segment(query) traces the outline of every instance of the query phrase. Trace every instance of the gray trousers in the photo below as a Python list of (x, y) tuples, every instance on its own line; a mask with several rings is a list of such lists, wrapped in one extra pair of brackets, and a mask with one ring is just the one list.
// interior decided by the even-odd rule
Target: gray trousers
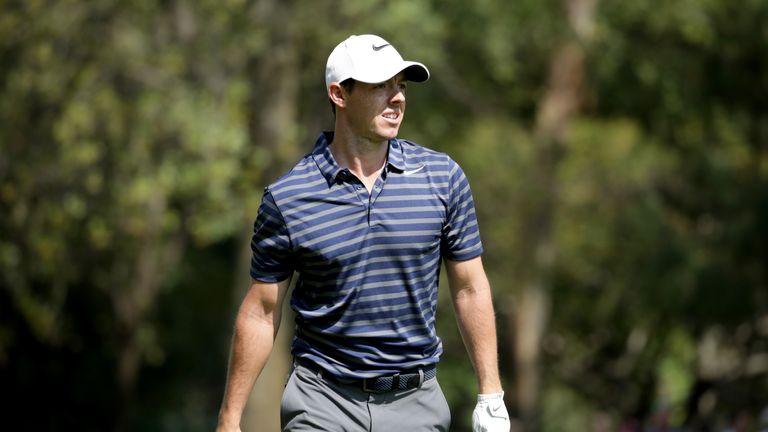
[(326, 379), (319, 373), (297, 364), (289, 377), (281, 401), (281, 423), (283, 432), (312, 431), (357, 432), (402, 432), (437, 431), (448, 432), (451, 420), (449, 407), (436, 378), (424, 382), (420, 388), (382, 393), (370, 393), (363, 391), (360, 386), (335, 382)]

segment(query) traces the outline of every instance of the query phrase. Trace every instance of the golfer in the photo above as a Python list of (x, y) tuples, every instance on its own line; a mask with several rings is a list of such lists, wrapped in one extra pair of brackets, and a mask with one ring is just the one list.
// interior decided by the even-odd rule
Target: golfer
[(326, 65), (325, 83), (335, 116), (335, 130), (320, 134), (312, 151), (264, 191), (252, 238), (251, 284), (237, 315), (225, 394), (219, 416), (218, 431), (237, 431), (247, 398), (271, 351), (281, 318), (280, 311), (294, 272), (300, 275), (289, 302), (296, 315), (295, 334), (292, 344), (293, 366), (281, 399), (282, 431), (449, 431), (451, 419), (450, 411), (435, 374), (443, 348), (435, 328), (439, 273), (444, 264), (458, 325), (476, 373), (479, 393), (473, 417), (474, 431), (508, 431), (510, 426), (498, 372), (496, 332), (490, 287), (481, 260), (482, 248), (471, 190), (461, 167), (448, 156), (397, 137), (405, 115), (407, 83), (427, 81), (430, 72), (422, 63), (405, 61), (391, 44), (376, 35), (359, 35), (344, 40), (331, 52)]

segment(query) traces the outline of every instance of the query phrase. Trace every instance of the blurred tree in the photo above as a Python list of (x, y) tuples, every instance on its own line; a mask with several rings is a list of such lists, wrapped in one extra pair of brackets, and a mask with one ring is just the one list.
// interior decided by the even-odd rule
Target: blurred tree
[[(3, 7), (2, 48), (3, 63), (0, 142), (3, 146), (2, 195), (2, 256), (3, 295), (12, 303), (10, 322), (21, 320), (35, 338), (44, 357), (35, 359), (28, 365), (12, 363), (10, 371), (19, 390), (28, 389), (17, 403), (30, 403), (36, 395), (17, 371), (36, 364), (55, 364), (71, 356), (88, 355), (98, 363), (103, 388), (90, 388), (71, 403), (87, 407), (93, 398), (105, 400), (100, 416), (106, 428), (127, 429), (141, 365), (162, 363), (166, 354), (159, 342), (153, 311), (159, 295), (170, 283), (189, 243), (209, 244), (240, 231), (243, 209), (240, 199), (243, 165), (259, 169), (248, 149), (244, 108), (248, 93), (242, 51), (250, 48), (231, 32), (241, 13), (235, 8), (220, 8), (218, 3), (148, 2), (135, 3), (62, 1), (5, 3)], [(6, 358), (17, 359), (27, 344), (10, 337), (1, 345)], [(78, 367), (73, 383), (89, 372)], [(204, 30), (197, 19), (202, 14), (208, 17)], [(64, 414), (75, 424), (83, 419)], [(55, 421), (42, 415), (34, 421)], [(112, 364), (113, 374), (102, 375)]]
[[(263, 168), (254, 183), (258, 185), (266, 185), (276, 180), (299, 157), (297, 143), (298, 108), (300, 79), (297, 36), (298, 26), (295, 20), (294, 2), (272, 0), (258, 2), (255, 6), (258, 11), (251, 23), (255, 28), (263, 29), (268, 45), (263, 52), (256, 53), (248, 59), (246, 72), (253, 80), (248, 104), (250, 141), (258, 145), (263, 151), (261, 161)], [(279, 412), (281, 395), (292, 361), (290, 353), (290, 338), (294, 331), (287, 305), (285, 304), (282, 327), (270, 358), (254, 388), (243, 415), (243, 427), (252, 430), (280, 430)], [(248, 213), (244, 221), (249, 230), (240, 237), (240, 250), (234, 300), (235, 306), (239, 305), (250, 282), (249, 274), (251, 259), (250, 239), (256, 211)], [(251, 206), (260, 202), (260, 190), (254, 189), (245, 195), (252, 197)]]
[(569, 31), (553, 55), (550, 67), (547, 87), (538, 106), (534, 128), (534, 145), (532, 165), (529, 169), (529, 176), (523, 178), (529, 186), (527, 204), (522, 212), (523, 222), (520, 247), (524, 248), (520, 255), (526, 258), (518, 264), (518, 281), (521, 292), (515, 305), (515, 325), (514, 332), (516, 371), (514, 382), (521, 419), (527, 430), (539, 430), (540, 354), (543, 339), (550, 318), (551, 296), (558, 246), (555, 239), (554, 226), (558, 211), (559, 191), (557, 174), (569, 137), (570, 125), (584, 103), (586, 66), (584, 50), (589, 48), (594, 31), (596, 0), (567, 0), (562, 3), (568, 19)]
[[(589, 115), (601, 124), (580, 123), (570, 154), (585, 154), (564, 164), (572, 174), (564, 175), (563, 216), (558, 266), (553, 331), (544, 345), (557, 359), (547, 368), (601, 409), (611, 411), (614, 417), (649, 418), (658, 411), (669, 410), (674, 423), (703, 427), (744, 409), (758, 412), (765, 404), (765, 366), (750, 368), (766, 351), (766, 331), (759, 330), (766, 315), (765, 286), (765, 247), (765, 94), (765, 36), (756, 36), (755, 29), (766, 27), (765, 3), (749, 2), (737, 7), (726, 2), (674, 2), (659, 8), (652, 2), (625, 4), (606, 2), (600, 9), (595, 46), (589, 57), (593, 110)], [(727, 372), (708, 365), (729, 363)], [(743, 387), (745, 378), (762, 385)], [(734, 384), (750, 390), (733, 393)], [(742, 228), (753, 234), (744, 238)]]
[[(8, 411), (38, 410), (26, 428), (65, 429), (211, 430), (220, 401), (233, 315), (247, 284), (248, 241), (262, 186), (284, 171), (332, 121), (321, 77), (328, 51), (350, 33), (380, 33), (406, 56), (426, 62), (433, 75), (428, 84), (409, 87), (409, 110), (401, 135), (450, 154), (462, 164), (472, 181), (500, 320), (501, 356), (511, 409), (522, 415), (528, 430), (584, 430), (608, 422), (616, 429), (624, 418), (648, 424), (654, 419), (706, 429), (744, 412), (755, 414), (768, 403), (768, 288), (766, 283), (768, 223), (768, 69), (768, 3), (761, 1), (640, 1), (544, 0), (498, 1), (419, 0), (289, 1), (256, 0), (135, 2), (59, 0), (0, 2), (0, 381), (16, 396)], [(470, 366), (442, 296), (438, 326), (446, 344), (439, 376), (453, 411), (455, 431), (468, 430), (475, 389)], [(260, 425), (285, 375), (277, 368), (267, 392), (257, 390), (247, 415)], [(273, 359), (279, 368), (287, 364), (284, 350)]]

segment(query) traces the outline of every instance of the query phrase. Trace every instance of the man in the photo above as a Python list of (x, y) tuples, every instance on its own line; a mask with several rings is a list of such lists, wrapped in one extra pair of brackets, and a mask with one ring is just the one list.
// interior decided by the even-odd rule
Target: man
[(284, 431), (441, 431), (450, 430), (450, 411), (435, 376), (442, 345), (434, 330), (439, 272), (444, 260), (459, 327), (476, 372), (480, 395), (473, 417), (474, 431), (509, 431), (509, 423), (498, 372), (496, 334), (490, 288), (480, 258), (482, 250), (470, 188), (461, 168), (447, 156), (396, 137), (405, 112), (406, 81), (424, 82), (430, 74), (422, 63), (404, 61), (392, 45), (376, 35), (351, 36), (333, 50), (326, 65), (326, 88), (336, 116), (334, 132), (321, 133), (312, 152), (266, 190), (253, 229), (251, 274), (253, 281), (237, 316), (226, 390), (219, 417), (219, 431), (237, 430), (247, 398), (269, 355), (280, 321), (281, 306), (295, 270), (299, 275), (290, 303), (297, 316), (292, 351), (295, 362), (281, 401), (281, 422)]

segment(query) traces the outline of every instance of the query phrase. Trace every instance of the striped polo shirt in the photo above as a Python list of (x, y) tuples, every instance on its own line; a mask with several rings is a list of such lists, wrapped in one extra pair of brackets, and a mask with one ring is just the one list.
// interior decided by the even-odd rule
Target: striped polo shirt
[(313, 362), (335, 376), (348, 378), (365, 378), (436, 363), (442, 352), (442, 344), (434, 329), (441, 258), (459, 261), (475, 258), (483, 253), (470, 186), (461, 168), (449, 156), (401, 139), (390, 139), (386, 165), (370, 193), (357, 177), (336, 163), (328, 147), (334, 136), (327, 132), (320, 135), (312, 152), (299, 161), (290, 171), (265, 190), (255, 223), (251, 246), (252, 250), (251, 277), (260, 282), (285, 281), (295, 270), (300, 275), (291, 298), (291, 306), (297, 315), (292, 351), (294, 357)]

